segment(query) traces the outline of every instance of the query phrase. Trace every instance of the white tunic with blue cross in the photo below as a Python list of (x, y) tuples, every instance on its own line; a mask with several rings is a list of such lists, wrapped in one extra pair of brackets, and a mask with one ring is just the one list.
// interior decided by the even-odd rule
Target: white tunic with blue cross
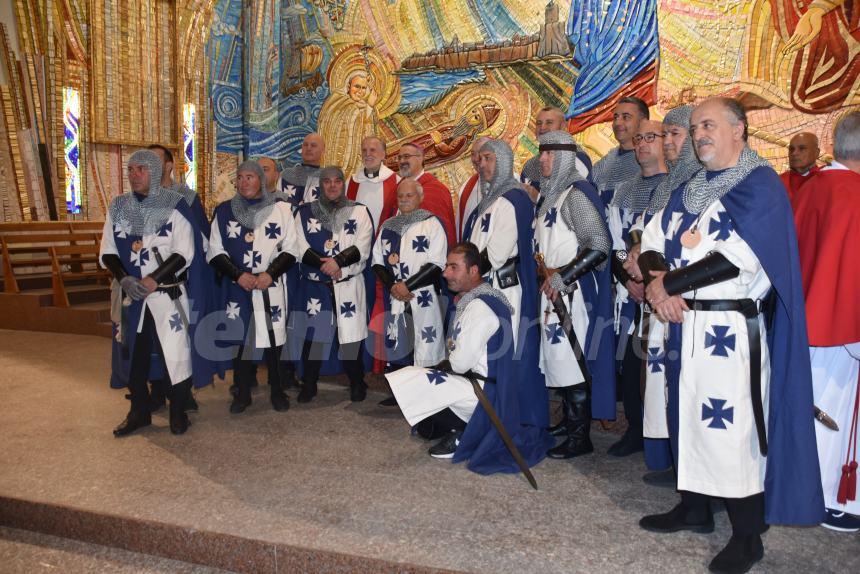
[[(295, 253), (296, 232), (290, 208), (282, 202), (275, 203), (267, 218), (255, 229), (244, 227), (235, 218), (229, 200), (218, 205), (213, 215), (207, 261), (225, 253), (241, 271), (257, 275), (265, 271), (273, 260), (283, 252)], [(236, 333), (237, 337), (231, 337), (236, 343), (261, 348), (270, 348), (267, 318), (262, 290), (246, 291), (234, 281), (227, 281), (226, 293), (225, 321), (228, 327), (227, 333)], [(271, 308), (271, 319), (276, 347), (285, 344), (288, 311), (285, 284), (287, 275), (281, 275), (267, 290)], [(253, 333), (249, 333), (252, 323), (254, 327)]]
[[(159, 266), (155, 250), (164, 261), (174, 254), (182, 256), (187, 264), (176, 275), (181, 274), (192, 262), (195, 253), (193, 229), (189, 221), (175, 209), (168, 219), (155, 233), (146, 235), (133, 235), (129, 224), (122, 221), (113, 221), (109, 212), (106, 216), (99, 255), (114, 254), (119, 256), (128, 275), (141, 279), (154, 272)], [(189, 318), (189, 304), (186, 288), (182, 284), (180, 298), (172, 300), (166, 292), (154, 291), (141, 302), (131, 302), (130, 315), (137, 318), (137, 324), (133, 326), (137, 334), (141, 332), (146, 310), (150, 310), (155, 326), (156, 334), (162, 350), (165, 365), (172, 384), (180, 383), (192, 376), (192, 359), (188, 330), (176, 304), (181, 305), (185, 318)]]
[[(678, 489), (715, 496), (737, 498), (746, 497), (764, 491), (766, 459), (760, 452), (752, 408), (750, 388), (750, 354), (745, 317), (734, 311), (692, 311), (684, 312), (683, 324), (667, 324), (668, 335), (662, 363), (649, 360), (649, 368), (666, 368), (670, 438), (677, 457)], [(686, 299), (713, 300), (762, 299), (768, 294), (771, 284), (754, 252), (736, 232), (731, 218), (718, 199), (698, 215), (689, 213), (679, 201), (680, 211), (657, 213), (646, 226), (642, 242), (642, 252), (655, 251), (663, 254), (670, 269), (682, 268), (705, 257), (712, 252), (719, 252), (740, 269), (739, 277), (681, 294)], [(760, 314), (762, 403), (767, 418), (770, 369), (764, 321)], [(681, 244), (681, 235), (694, 224), (701, 233), (698, 245), (688, 248)], [(661, 352), (655, 349), (655, 360)]]
[(360, 204), (342, 208), (352, 210), (341, 227), (330, 231), (314, 216), (312, 204), (303, 204), (295, 214), (298, 260), (310, 248), (324, 257), (332, 257), (351, 246), (356, 246), (360, 253), (360, 259), (357, 263), (341, 268), (342, 277), (332, 285), (331, 278), (315, 268), (300, 263), (299, 270), (301, 279), (298, 299), (294, 307), (302, 320), (296, 322), (297, 335), (300, 339), (327, 343), (333, 342), (336, 332), (338, 341), (342, 344), (363, 341), (367, 336), (367, 304), (363, 272), (370, 257), (374, 231), (371, 215), (366, 207)]
[[(411, 364), (418, 366), (430, 366), (439, 363), (444, 357), (444, 340), (442, 312), (435, 285), (428, 285), (413, 292), (414, 298), (409, 302), (413, 323), (414, 350), (408, 348), (406, 332), (405, 304), (386, 293), (387, 299), (386, 304), (385, 345), (388, 361), (396, 363), (407, 358), (412, 350)], [(373, 265), (383, 265), (393, 273), (396, 282), (405, 281), (429, 262), (444, 269), (447, 252), (447, 241), (444, 228), (437, 217), (431, 216), (422, 221), (411, 224), (404, 230), (402, 238), (393, 228), (383, 228), (373, 250)]]

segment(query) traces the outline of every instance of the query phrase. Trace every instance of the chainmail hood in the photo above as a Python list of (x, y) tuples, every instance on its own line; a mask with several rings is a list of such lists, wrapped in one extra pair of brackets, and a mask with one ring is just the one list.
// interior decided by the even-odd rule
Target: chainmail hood
[(770, 164), (749, 147), (745, 147), (741, 153), (738, 164), (721, 172), (709, 180), (706, 178), (707, 169), (702, 169), (692, 177), (685, 187), (683, 193), (683, 201), (686, 211), (697, 215), (703, 211), (715, 201), (719, 199), (734, 188), (750, 174), (753, 170)]
[(479, 214), (483, 213), (498, 198), (512, 189), (522, 189), (522, 184), (513, 177), (513, 151), (507, 143), (500, 140), (488, 139), (481, 147), (481, 152), (490, 151), (496, 155), (495, 170), (490, 180), (486, 181), (481, 177), (482, 198), (475, 210)]
[[(576, 167), (576, 151), (560, 150), (554, 150), (552, 171), (549, 177), (540, 176), (540, 194), (543, 199), (537, 215), (541, 217), (554, 206), (559, 196), (576, 182), (583, 179)], [(538, 137), (540, 145), (557, 144), (575, 145), (573, 138), (568, 132), (558, 130), (546, 133)]]
[(434, 214), (424, 209), (416, 209), (408, 214), (399, 214), (393, 217), (388, 218), (381, 226), (380, 231), (386, 229), (391, 229), (402, 237), (404, 230), (414, 223), (418, 223), (427, 219)]
[[(274, 195), (263, 191), (259, 200), (247, 200), (237, 191), (231, 200), (231, 208), (238, 222), (244, 227), (250, 229), (256, 229), (265, 222), (274, 208), (276, 199)], [(239, 166), (237, 173), (248, 172), (255, 174), (259, 179), (261, 186), (261, 190), (264, 190), (265, 182), (264, 172), (257, 162), (248, 159)]]
[(308, 178), (318, 176), (320, 171), (320, 167), (303, 164), (299, 164), (286, 168), (281, 172), (281, 176), (288, 184), (303, 188), (306, 184)]
[(342, 170), (338, 167), (334, 166), (329, 166), (319, 171), (320, 183), (326, 177), (339, 177), (344, 183), (340, 194), (336, 199), (332, 200), (328, 198), (322, 189), (320, 190), (319, 199), (311, 203), (311, 208), (315, 218), (319, 220), (323, 227), (334, 234), (339, 232), (351, 213), (351, 207), (357, 205), (356, 201), (349, 200), (346, 195), (346, 187)]
[[(693, 177), (695, 173), (702, 169), (702, 165), (699, 161), (692, 146), (692, 138), (688, 135), (679, 151), (679, 158), (674, 161), (666, 161), (669, 172), (669, 176), (657, 187), (646, 212), (653, 214), (661, 210), (668, 202), (672, 192)], [(666, 115), (663, 121), (664, 125), (674, 125), (689, 129), (691, 115), (694, 108), (688, 104), (670, 110)]]
[(640, 167), (635, 158), (635, 153), (631, 152), (622, 154), (620, 148), (616, 147), (611, 150), (608, 154), (594, 165), (592, 172), (592, 179), (599, 192), (603, 193), (607, 190), (615, 190), (620, 184), (641, 172)]
[(150, 178), (150, 185), (147, 196), (141, 200), (132, 192), (125, 193), (113, 199), (109, 208), (109, 212), (112, 222), (133, 235), (141, 236), (153, 234), (167, 222), (176, 206), (182, 200), (182, 196), (174, 191), (162, 188), (160, 183), (162, 175), (162, 161), (156, 153), (148, 149), (136, 151), (130, 158), (127, 165), (140, 165), (148, 167)]

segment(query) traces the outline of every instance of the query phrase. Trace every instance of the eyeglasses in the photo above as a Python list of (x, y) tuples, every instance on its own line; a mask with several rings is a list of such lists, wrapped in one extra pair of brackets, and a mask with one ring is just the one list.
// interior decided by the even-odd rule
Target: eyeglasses
[(417, 157), (421, 157), (417, 154), (401, 154), (396, 156), (397, 161), (405, 161), (411, 159), (409, 158)]
[(643, 134), (638, 134), (633, 137), (633, 143), (637, 145), (641, 143), (643, 140), (647, 143), (651, 143), (658, 137), (664, 137), (664, 135), (650, 132)]

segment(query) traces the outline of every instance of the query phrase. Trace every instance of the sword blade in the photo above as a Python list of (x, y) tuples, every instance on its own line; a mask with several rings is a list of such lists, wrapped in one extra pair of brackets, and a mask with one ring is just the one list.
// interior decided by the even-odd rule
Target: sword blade
[(463, 375), (469, 380), (478, 399), (515, 461), (521, 471), (534, 489), (538, 491), (538, 486), (536, 481), (528, 466), (498, 416), (491, 404), (488, 398), (479, 384), (476, 376), (470, 373)]
[(813, 407), (814, 418), (828, 428), (834, 431), (839, 431), (839, 428), (836, 422), (825, 412), (816, 406)]

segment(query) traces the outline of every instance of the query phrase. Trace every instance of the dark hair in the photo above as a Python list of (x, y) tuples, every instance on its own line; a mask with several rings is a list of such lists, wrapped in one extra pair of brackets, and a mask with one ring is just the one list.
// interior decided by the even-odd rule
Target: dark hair
[(174, 158), (172, 152), (164, 146), (159, 144), (152, 144), (147, 147), (147, 149), (152, 150), (160, 150), (164, 153), (165, 163), (174, 163)]
[(632, 104), (636, 106), (642, 118), (646, 119), (650, 119), (650, 112), (648, 106), (642, 99), (631, 96), (621, 98), (616, 105), (625, 104)]
[(748, 121), (746, 112), (743, 106), (736, 100), (732, 98), (722, 97), (717, 98), (723, 105), (730, 114), (734, 117), (736, 121), (732, 122), (735, 126), (738, 123), (742, 123), (744, 128), (743, 133), (743, 140), (748, 141)]
[(473, 266), (480, 266), (480, 254), (476, 245), (470, 242), (459, 242), (449, 252), (449, 254), (459, 254), (463, 256), (464, 261), (469, 268)]

